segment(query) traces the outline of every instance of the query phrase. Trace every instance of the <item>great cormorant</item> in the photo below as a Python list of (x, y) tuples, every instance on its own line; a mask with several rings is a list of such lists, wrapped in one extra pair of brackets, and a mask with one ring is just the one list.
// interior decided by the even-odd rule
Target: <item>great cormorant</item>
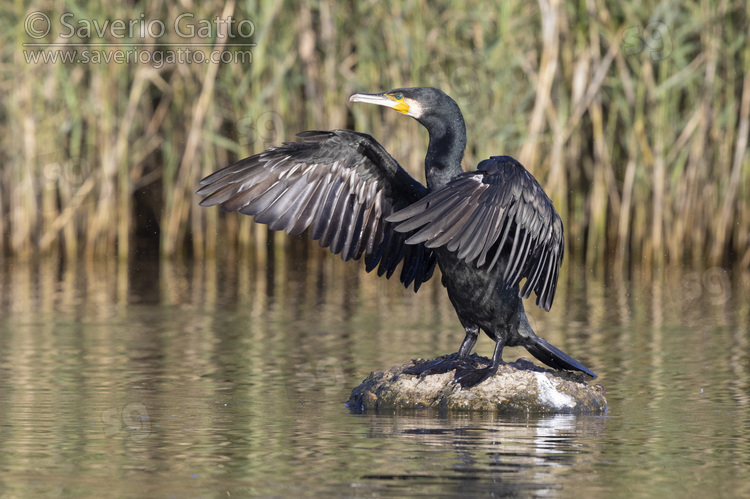
[[(436, 88), (403, 88), (376, 94), (352, 94), (348, 100), (385, 106), (416, 119), (429, 131), (429, 144), (425, 160), (427, 188), (414, 179), (370, 135), (344, 130), (303, 132), (297, 135), (301, 142), (286, 143), (239, 161), (203, 179), (198, 194), (206, 196), (201, 206), (220, 205), (226, 211), (239, 211), (274, 229), (297, 235), (310, 227), (310, 237), (346, 260), (364, 258), (368, 272), (378, 266), (378, 274), (390, 277), (399, 263), (403, 262), (399, 280), (406, 286), (412, 285), (415, 291), (432, 276), (436, 260), (442, 272), (442, 281), (466, 334), (458, 353), (436, 362), (416, 366), (408, 372), (425, 375), (456, 369), (455, 380), (463, 387), (475, 386), (494, 374), (502, 363), (503, 346), (523, 346), (540, 361), (556, 369), (578, 370), (596, 378), (594, 372), (532, 332), (521, 301), (535, 292), (537, 305), (548, 311), (552, 305), (564, 249), (563, 223), (540, 185), (522, 165), (509, 156), (494, 156), (479, 163), (476, 171), (463, 172), (461, 165), (466, 143), (464, 119), (456, 102)], [(469, 356), (481, 329), (497, 343), (490, 366), (477, 369)]]

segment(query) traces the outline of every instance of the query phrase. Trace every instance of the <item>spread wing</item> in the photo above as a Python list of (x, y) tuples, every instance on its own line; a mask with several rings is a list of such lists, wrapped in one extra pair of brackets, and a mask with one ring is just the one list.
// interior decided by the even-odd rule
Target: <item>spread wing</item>
[(521, 298), (528, 298), (533, 290), (537, 296), (536, 304), (548, 311), (552, 304), (564, 251), (564, 239), (562, 222), (551, 201), (531, 174), (518, 161), (506, 156), (496, 156), (481, 162), (476, 171), (462, 173), (453, 179), (448, 184), (388, 218), (392, 222), (398, 223), (395, 231), (410, 234), (406, 244), (423, 244), (428, 248), (445, 247), (467, 262), (476, 262), (477, 268), (489, 262), (490, 270), (504, 253), (506, 265), (502, 276), (509, 285), (516, 285), (525, 277), (526, 281), (520, 292)]
[(368, 273), (378, 266), (378, 275), (385, 275), (390, 278), (399, 263), (404, 261), (399, 279), (408, 287), (413, 281), (415, 290), (432, 276), (436, 258), (423, 244), (408, 245), (404, 242), (412, 234), (393, 231), (393, 225), (385, 219), (396, 211), (423, 198), (427, 192), (425, 187), (408, 175), (388, 153), (371, 136), (350, 131), (335, 130), (330, 132), (310, 131), (297, 134), (301, 142), (287, 143), (239, 161), (203, 179), (197, 195), (207, 196), (200, 202), (201, 206), (220, 205), (224, 211), (234, 211), (253, 216), (256, 222), (266, 224), (273, 230), (283, 230), (293, 236), (310, 227), (310, 237), (346, 260), (364, 257)]

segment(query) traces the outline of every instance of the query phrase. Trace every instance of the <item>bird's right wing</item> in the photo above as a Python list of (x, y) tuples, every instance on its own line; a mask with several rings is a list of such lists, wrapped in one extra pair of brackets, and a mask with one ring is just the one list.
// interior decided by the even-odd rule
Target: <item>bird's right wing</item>
[(444, 247), (468, 263), (476, 261), (477, 267), (487, 264), (491, 270), (504, 254), (503, 278), (509, 286), (517, 285), (523, 277), (527, 280), (520, 292), (521, 298), (528, 298), (533, 290), (537, 296), (536, 304), (548, 311), (552, 304), (564, 250), (564, 240), (562, 223), (550, 200), (533, 176), (514, 159), (506, 156), (496, 156), (481, 162), (476, 171), (461, 173), (439, 189), (390, 217), (389, 221), (397, 223), (396, 231), (412, 234), (406, 244), (424, 244), (429, 248)]
[(410, 234), (395, 233), (386, 218), (394, 212), (426, 196), (426, 188), (406, 173), (390, 155), (371, 136), (350, 131), (336, 130), (331, 132), (310, 131), (297, 134), (302, 142), (286, 143), (237, 162), (204, 178), (197, 195), (207, 196), (200, 202), (201, 206), (220, 205), (224, 211), (236, 211), (253, 216), (256, 222), (267, 224), (273, 230), (283, 230), (291, 235), (299, 234), (309, 227), (311, 237), (345, 260), (358, 259), (364, 254), (367, 272), (378, 266), (378, 275), (391, 276), (399, 263), (404, 261), (399, 279), (408, 287), (413, 281), (415, 290), (432, 275), (435, 263), (433, 252), (422, 245), (405, 245)]

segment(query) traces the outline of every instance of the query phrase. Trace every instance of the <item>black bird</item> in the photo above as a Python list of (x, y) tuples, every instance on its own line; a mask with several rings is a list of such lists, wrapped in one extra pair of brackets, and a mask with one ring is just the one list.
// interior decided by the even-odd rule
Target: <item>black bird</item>
[[(287, 143), (239, 161), (203, 179), (198, 194), (206, 196), (200, 206), (220, 205), (226, 211), (239, 211), (272, 228), (296, 235), (310, 227), (310, 237), (346, 260), (364, 258), (368, 272), (378, 266), (378, 274), (391, 276), (401, 261), (400, 281), (406, 286), (412, 285), (415, 291), (432, 276), (436, 259), (442, 273), (442, 281), (466, 334), (458, 353), (431, 364), (421, 364), (409, 370), (413, 374), (427, 375), (456, 369), (455, 380), (464, 388), (476, 385), (494, 374), (502, 363), (503, 346), (523, 346), (539, 360), (556, 369), (577, 370), (596, 378), (591, 370), (532, 332), (521, 301), (535, 292), (537, 305), (548, 311), (552, 305), (564, 249), (563, 225), (549, 198), (529, 172), (510, 156), (494, 156), (479, 163), (476, 171), (462, 172), (461, 162), (466, 144), (464, 119), (456, 102), (436, 88), (404, 88), (376, 94), (352, 94), (348, 100), (385, 106), (416, 119), (429, 132), (429, 144), (425, 160), (427, 188), (407, 174), (379, 143), (369, 135), (345, 130), (303, 132), (297, 135), (301, 142)], [(497, 343), (490, 366), (477, 369), (469, 356), (481, 329)]]

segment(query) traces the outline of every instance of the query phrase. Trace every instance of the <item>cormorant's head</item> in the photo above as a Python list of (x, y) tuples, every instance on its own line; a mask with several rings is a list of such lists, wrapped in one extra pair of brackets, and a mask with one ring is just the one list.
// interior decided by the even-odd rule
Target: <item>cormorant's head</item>
[(430, 142), (426, 159), (426, 164), (444, 163), (457, 167), (460, 171), (460, 166), (466, 144), (466, 131), (462, 114), (456, 102), (439, 89), (428, 87), (418, 87), (414, 88), (401, 88), (375, 94), (351, 94), (349, 102), (362, 102), (379, 105), (391, 108), (403, 114), (413, 117), (429, 132)]
[(449, 96), (439, 89), (430, 87), (417, 87), (413, 88), (400, 88), (380, 93), (372, 94), (354, 93), (349, 98), (349, 102), (362, 102), (379, 105), (391, 108), (401, 113), (412, 117), (424, 124), (429, 117), (438, 116), (445, 118), (451, 115), (461, 114), (457, 104)]

